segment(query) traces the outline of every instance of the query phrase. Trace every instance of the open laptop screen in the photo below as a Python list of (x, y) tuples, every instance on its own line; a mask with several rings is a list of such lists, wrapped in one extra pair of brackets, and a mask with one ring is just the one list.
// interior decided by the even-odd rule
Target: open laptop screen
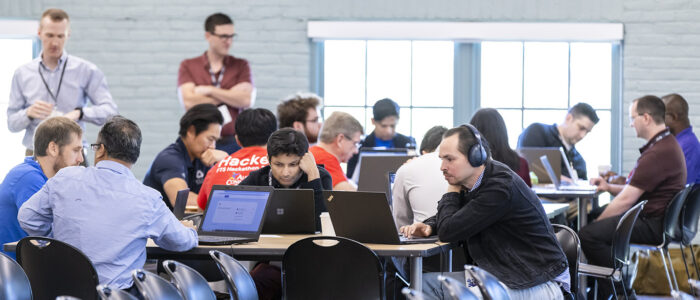
[(270, 191), (251, 191), (229, 190), (219, 190), (213, 189), (210, 198), (206, 212), (202, 222), (201, 229), (204, 232), (228, 231), (245, 232), (258, 232), (265, 210), (269, 196)]

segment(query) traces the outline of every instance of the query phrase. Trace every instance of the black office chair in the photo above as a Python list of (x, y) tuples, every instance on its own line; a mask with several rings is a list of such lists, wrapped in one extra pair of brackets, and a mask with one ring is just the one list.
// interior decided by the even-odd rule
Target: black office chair
[(167, 273), (169, 274), (173, 283), (183, 296), (185, 300), (195, 300), (199, 299), (206, 300), (216, 300), (216, 297), (205, 278), (200, 275), (197, 271), (185, 265), (172, 260), (165, 260), (162, 264)]
[(691, 279), (683, 248), (684, 247), (690, 247), (692, 260), (696, 273), (700, 280), (700, 271), (697, 264), (692, 243), (692, 241), (698, 233), (698, 221), (700, 218), (700, 185), (694, 185), (686, 200), (681, 216), (682, 222), (682, 239), (680, 244), (683, 261), (684, 261), (685, 269), (689, 279)]
[(53, 299), (59, 296), (72, 296), (84, 299), (97, 299), (98, 295), (95, 289), (99, 282), (98, 276), (93, 265), (87, 256), (78, 249), (66, 243), (50, 238), (29, 236), (22, 239), (18, 242), (16, 247), (17, 261), (23, 268), (31, 284), (33, 297), (37, 299)]
[(289, 300), (304, 299), (383, 299), (385, 295), (384, 284), (384, 269), (377, 255), (367, 247), (353, 240), (341, 237), (322, 236), (305, 238), (294, 243), (287, 249), (283, 257), (282, 277), (284, 298)]
[(17, 299), (19, 300), (32, 299), (32, 292), (30, 282), (22, 267), (14, 260), (0, 251), (0, 299)]
[(129, 293), (125, 291), (118, 289), (114, 290), (105, 285), (97, 285), (96, 289), (101, 299), (106, 300), (137, 300), (137, 298)]
[[(613, 297), (617, 300), (617, 294), (614, 288), (615, 281), (621, 282), (623, 286), (623, 291), (627, 300), (627, 290), (622, 274), (622, 269), (630, 265), (630, 240), (634, 224), (647, 201), (644, 200), (634, 206), (624, 213), (617, 225), (613, 235), (612, 246), (612, 250), (611, 254), (613, 258), (614, 264), (613, 268), (579, 263), (579, 273), (588, 276), (600, 278), (610, 279), (613, 289)], [(597, 295), (597, 280), (595, 288)]]
[(479, 300), (480, 298), (476, 295), (468, 288), (467, 289), (466, 283), (456, 280), (450, 277), (438, 276), (438, 279), (441, 283), (449, 292), (449, 299), (458, 300)]
[(478, 267), (470, 265), (465, 265), (465, 272), (475, 279), (484, 300), (509, 300), (510, 296), (504, 284), (500, 282), (497, 278), (488, 272)]
[(577, 298), (578, 288), (578, 277), (579, 261), (581, 253), (581, 247), (579, 238), (575, 231), (565, 225), (553, 224), (552, 225), (558, 241), (563, 251), (566, 256), (569, 267), (571, 290), (571, 295), (574, 299)]
[(133, 281), (141, 295), (147, 300), (182, 300), (183, 296), (179, 292), (175, 286), (169, 282), (155, 274), (145, 271), (141, 269), (137, 269), (132, 272)]
[(243, 265), (232, 257), (217, 250), (211, 250), (209, 253), (210, 255), (216, 263), (225, 280), (231, 299), (236, 300), (258, 300), (258, 296), (255, 284), (250, 274)]

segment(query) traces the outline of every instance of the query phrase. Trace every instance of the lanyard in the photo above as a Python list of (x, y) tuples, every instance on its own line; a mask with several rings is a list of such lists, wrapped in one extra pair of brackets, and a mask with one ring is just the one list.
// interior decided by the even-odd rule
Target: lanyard
[(225, 70), (225, 66), (222, 65), (221, 69), (220, 69), (218, 77), (217, 77), (211, 68), (210, 66), (209, 72), (211, 77), (212, 85), (218, 88), (220, 88), (221, 83), (224, 75)]
[(55, 95), (53, 94), (48, 85), (45, 79), (41, 70), (41, 62), (38, 66), (38, 71), (45, 87), (50, 96), (54, 101), (54, 103), (58, 104), (57, 98), (59, 94), (62, 85), (62, 81), (65, 73), (68, 57), (66, 57), (60, 77), (58, 87)]

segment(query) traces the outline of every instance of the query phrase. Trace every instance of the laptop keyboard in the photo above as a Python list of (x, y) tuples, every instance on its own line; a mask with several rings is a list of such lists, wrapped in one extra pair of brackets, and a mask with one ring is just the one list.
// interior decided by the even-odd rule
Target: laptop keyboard
[(199, 241), (206, 242), (219, 242), (234, 241), (248, 239), (248, 238), (239, 237), (235, 237), (215, 236), (203, 236), (199, 235)]

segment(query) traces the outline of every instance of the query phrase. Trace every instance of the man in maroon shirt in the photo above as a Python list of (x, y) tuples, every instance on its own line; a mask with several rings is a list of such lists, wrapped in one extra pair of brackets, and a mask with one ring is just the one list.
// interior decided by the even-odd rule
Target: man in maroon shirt
[(255, 91), (249, 65), (246, 60), (234, 57), (228, 54), (235, 36), (233, 22), (226, 14), (216, 13), (207, 18), (205, 22), (205, 37), (209, 44), (209, 48), (203, 55), (185, 60), (181, 63), (178, 75), (178, 92), (181, 102), (186, 110), (198, 104), (209, 103), (219, 106), (224, 116), (224, 123), (221, 134), (221, 138), (217, 143), (216, 148), (227, 152), (231, 154), (240, 148), (235, 141), (235, 121), (241, 110), (252, 106), (255, 98)]

